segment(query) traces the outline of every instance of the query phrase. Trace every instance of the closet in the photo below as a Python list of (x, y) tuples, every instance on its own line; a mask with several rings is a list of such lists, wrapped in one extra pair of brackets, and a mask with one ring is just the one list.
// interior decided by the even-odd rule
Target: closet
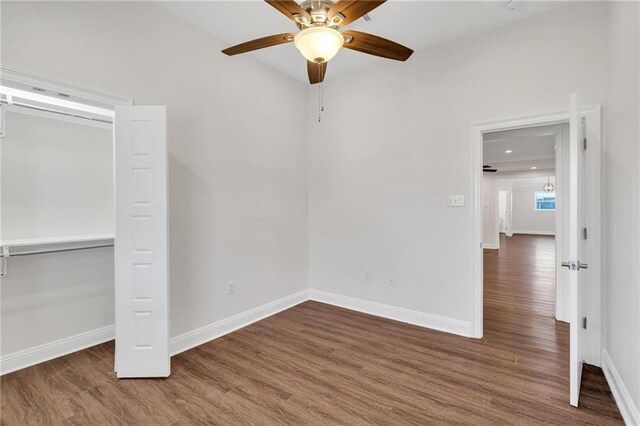
[(118, 377), (169, 376), (168, 335), (168, 302), (166, 222), (166, 144), (164, 107), (133, 107), (131, 100), (43, 77), (3, 66), (0, 90), (1, 125), (0, 144), (1, 191), (0, 195), (1, 305), (2, 342), (0, 356), (0, 370), (3, 374), (116, 338), (116, 361)]

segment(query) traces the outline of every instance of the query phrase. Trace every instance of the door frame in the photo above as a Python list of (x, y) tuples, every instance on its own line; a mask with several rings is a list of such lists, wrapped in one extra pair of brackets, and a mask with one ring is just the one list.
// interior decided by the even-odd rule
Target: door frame
[[(588, 150), (593, 154), (588, 156), (589, 180), (587, 186), (589, 193), (588, 218), (588, 251), (590, 262), (590, 278), (587, 294), (588, 316), (586, 355), (585, 363), (601, 366), (602, 332), (602, 273), (604, 269), (601, 242), (602, 219), (600, 202), (602, 179), (601, 173), (602, 141), (602, 109), (600, 105), (592, 105), (580, 108), (580, 116), (586, 123)], [(483, 252), (482, 243), (483, 231), (482, 176), (483, 154), (483, 134), (485, 133), (523, 128), (569, 123), (569, 110), (559, 112), (471, 123), (471, 196), (473, 240), (471, 250), (473, 282), (471, 337), (483, 338)], [(565, 170), (556, 170), (556, 185), (562, 185), (558, 178), (566, 175)], [(566, 229), (556, 229), (556, 238), (563, 238)], [(568, 300), (555, 300), (560, 303), (568, 308)], [(562, 168), (568, 168), (568, 161), (562, 161)], [(558, 263), (556, 271), (561, 269)]]

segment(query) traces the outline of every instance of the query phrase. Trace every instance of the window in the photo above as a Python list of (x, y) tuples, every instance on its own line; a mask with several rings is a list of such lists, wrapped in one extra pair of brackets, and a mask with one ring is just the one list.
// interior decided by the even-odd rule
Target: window
[(556, 209), (556, 193), (536, 192), (535, 195), (535, 210), (552, 211)]

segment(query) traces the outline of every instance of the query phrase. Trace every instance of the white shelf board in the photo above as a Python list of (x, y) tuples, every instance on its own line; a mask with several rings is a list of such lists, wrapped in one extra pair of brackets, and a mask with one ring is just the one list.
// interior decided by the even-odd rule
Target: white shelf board
[(0, 240), (0, 246), (17, 247), (36, 246), (45, 245), (62, 244), (83, 243), (99, 241), (114, 240), (114, 234), (91, 234), (89, 235), (84, 235), (64, 237), (63, 236), (59, 237), (33, 238), (26, 239)]

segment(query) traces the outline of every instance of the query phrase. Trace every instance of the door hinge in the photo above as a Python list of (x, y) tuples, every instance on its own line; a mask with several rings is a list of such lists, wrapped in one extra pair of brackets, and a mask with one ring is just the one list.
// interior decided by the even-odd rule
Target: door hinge
[(8, 260), (10, 256), (9, 246), (3, 246), (1, 252), (2, 250), (2, 257), (0, 265), (0, 277), (6, 277), (7, 275)]
[(584, 228), (583, 229), (583, 239), (586, 240), (588, 239), (588, 232), (586, 227)]
[(586, 150), (587, 150), (587, 140), (586, 136), (583, 140), (583, 149)]
[(6, 135), (5, 125), (6, 121), (6, 106), (4, 105), (0, 105), (0, 138), (4, 138)]
[(583, 329), (587, 329), (587, 317), (583, 317), (582, 320), (582, 327)]

